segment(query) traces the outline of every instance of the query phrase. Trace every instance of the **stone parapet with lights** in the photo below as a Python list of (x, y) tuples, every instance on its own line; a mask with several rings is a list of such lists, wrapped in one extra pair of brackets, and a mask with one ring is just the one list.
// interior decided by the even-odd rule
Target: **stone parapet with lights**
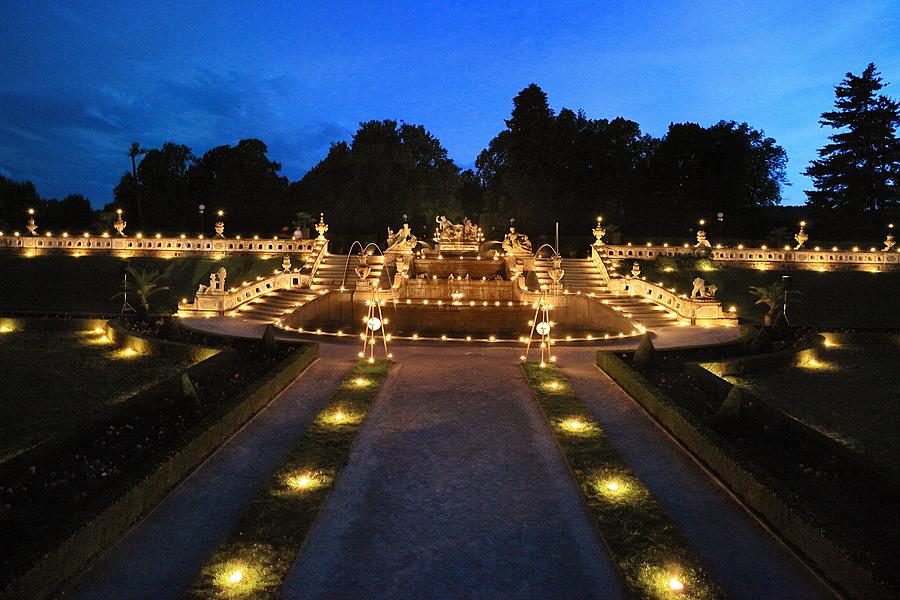
[[(816, 247), (797, 250), (789, 246), (782, 248), (731, 246), (716, 245), (711, 247), (704, 256), (717, 262), (730, 265), (768, 270), (772, 269), (828, 271), (833, 270), (846, 270), (879, 271), (900, 269), (900, 251), (871, 247), (865, 249), (858, 246), (842, 249), (835, 247)], [(696, 256), (698, 251), (692, 246), (647, 243), (642, 245), (630, 244), (604, 245), (603, 250), (608, 258), (615, 260), (652, 260), (661, 257)]]
[(0, 236), (0, 250), (16, 251), (28, 256), (60, 253), (72, 256), (101, 255), (105, 254), (124, 257), (139, 256), (153, 256), (167, 258), (183, 256), (222, 256), (236, 254), (247, 254), (269, 257), (282, 254), (303, 255), (314, 253), (318, 240), (303, 240), (276, 238), (214, 238), (152, 235), (112, 236), (108, 234), (94, 235), (87, 234), (77, 235), (47, 233), (35, 236), (14, 234)]

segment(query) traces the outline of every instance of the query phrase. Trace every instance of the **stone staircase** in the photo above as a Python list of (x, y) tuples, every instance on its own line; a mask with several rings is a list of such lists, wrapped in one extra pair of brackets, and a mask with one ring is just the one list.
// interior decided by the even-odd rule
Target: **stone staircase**
[[(605, 303), (618, 310), (629, 318), (648, 329), (653, 329), (670, 326), (677, 324), (677, 319), (663, 308), (646, 299), (613, 293), (609, 291), (602, 275), (590, 258), (563, 258), (561, 268), (565, 271), (562, 281), (563, 289), (571, 293), (592, 294)], [(552, 267), (552, 259), (540, 258), (535, 261), (535, 273), (542, 288), (551, 286), (552, 282), (548, 272)]]
[(277, 290), (260, 297), (237, 308), (236, 312), (237, 316), (246, 319), (271, 323), (306, 302), (317, 296), (317, 294), (308, 290), (286, 290)]
[[(346, 255), (335, 255), (329, 254), (324, 257), (320, 263), (312, 282), (311, 289), (315, 290), (326, 289), (339, 289), (343, 279), (344, 285), (348, 289), (355, 286), (358, 280), (355, 269), (359, 262), (356, 256), (351, 256), (348, 264)], [(384, 256), (370, 256), (368, 261), (371, 271), (367, 279), (368, 282), (379, 281), (384, 267)]]
[[(601, 274), (589, 258), (562, 258), (561, 268), (565, 271), (562, 281), (563, 288), (571, 292), (594, 293), (599, 294), (607, 291), (606, 285)], [(541, 258), (535, 260), (535, 273), (541, 288), (549, 288), (553, 284), (548, 272), (553, 267), (551, 259)]]

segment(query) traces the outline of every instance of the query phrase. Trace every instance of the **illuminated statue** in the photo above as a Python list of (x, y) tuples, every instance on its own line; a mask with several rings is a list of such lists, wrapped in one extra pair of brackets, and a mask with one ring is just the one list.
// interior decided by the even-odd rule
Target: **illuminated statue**
[(482, 234), (479, 227), (466, 218), (462, 224), (454, 224), (444, 216), (440, 216), (436, 218), (437, 226), (435, 234), (435, 241), (440, 242), (455, 242), (476, 243), (482, 241)]
[(388, 226), (387, 243), (387, 252), (398, 252), (411, 253), (417, 245), (417, 238), (412, 232), (408, 224), (404, 223), (402, 228), (396, 233)]
[(694, 247), (698, 249), (710, 249), (711, 245), (707, 238), (707, 233), (703, 230), (699, 230), (696, 235), (697, 239), (697, 242)]
[(704, 279), (698, 277), (693, 280), (693, 288), (690, 297), (693, 299), (714, 299), (718, 287), (714, 285), (707, 286)]
[(805, 243), (809, 237), (805, 230), (805, 221), (800, 221), (800, 229), (798, 233), (793, 236), (797, 242), (797, 244), (793, 250), (799, 250)]
[(501, 245), (504, 251), (510, 254), (531, 254), (532, 250), (532, 245), (528, 237), (521, 233), (516, 232), (515, 227), (510, 227), (509, 233), (505, 237)]

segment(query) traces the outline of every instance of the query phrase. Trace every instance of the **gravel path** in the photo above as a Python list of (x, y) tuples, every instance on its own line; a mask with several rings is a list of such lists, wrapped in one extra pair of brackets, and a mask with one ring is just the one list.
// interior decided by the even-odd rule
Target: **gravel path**
[(265, 483), (284, 455), (297, 440), (355, 363), (355, 356), (341, 347), (321, 346), (321, 357), (264, 410), (260, 413), (167, 497), (163, 502), (104, 555), (62, 595), (90, 599), (155, 599), (178, 598), (193, 581), (205, 561), (229, 531), (259, 487)]
[(285, 598), (621, 598), (615, 574), (590, 518), (516, 362), (517, 349), (416, 348), (397, 349), (398, 359), (356, 442), (350, 464), (341, 475), (285, 584)]
[(836, 597), (782, 545), (748, 514), (679, 447), (665, 435), (631, 398), (594, 365), (594, 354), (561, 350), (559, 354), (561, 367), (574, 389), (637, 475), (666, 509), (681, 530), (689, 539), (709, 572), (731, 599), (792, 598), (808, 600)]

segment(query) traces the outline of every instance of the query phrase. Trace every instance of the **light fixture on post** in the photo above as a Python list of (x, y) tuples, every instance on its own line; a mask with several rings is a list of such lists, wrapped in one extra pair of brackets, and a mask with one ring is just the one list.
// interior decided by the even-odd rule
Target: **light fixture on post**
[(550, 334), (552, 326), (549, 315), (553, 307), (549, 304), (549, 300), (547, 296), (547, 290), (543, 290), (535, 307), (535, 316), (531, 323), (532, 327), (527, 343), (525, 352), (522, 358), (522, 362), (527, 362), (529, 352), (536, 332), (540, 337), (540, 361), (539, 365), (542, 369), (549, 363), (556, 363), (556, 357), (552, 353), (552, 339)]
[(205, 209), (206, 208), (204, 204), (200, 204), (198, 205), (198, 209), (200, 220), (200, 230), (201, 236), (204, 229), (204, 219), (203, 217)]
[(363, 340), (363, 346), (362, 351), (357, 355), (361, 358), (366, 359), (370, 364), (375, 362), (375, 347), (377, 344), (377, 336), (380, 331), (386, 360), (387, 359), (392, 359), (392, 354), (388, 352), (387, 341), (387, 336), (385, 333), (385, 321), (382, 314), (381, 305), (378, 299), (378, 291), (377, 284), (373, 284), (371, 300), (367, 302), (368, 309), (367, 316), (364, 320), (364, 331), (361, 336)]

